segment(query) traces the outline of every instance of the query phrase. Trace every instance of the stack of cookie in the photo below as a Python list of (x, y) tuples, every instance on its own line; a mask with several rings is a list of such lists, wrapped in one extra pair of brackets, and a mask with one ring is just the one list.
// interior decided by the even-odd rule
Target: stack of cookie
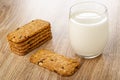
[(15, 53), (19, 55), (24, 55), (36, 48), (43, 44), (44, 43), (52, 38), (50, 23), (46, 21), (40, 20), (33, 20), (33, 21), (21, 27), (16, 29), (16, 30), (12, 32), (7, 35), (7, 39), (8, 39), (11, 50)]

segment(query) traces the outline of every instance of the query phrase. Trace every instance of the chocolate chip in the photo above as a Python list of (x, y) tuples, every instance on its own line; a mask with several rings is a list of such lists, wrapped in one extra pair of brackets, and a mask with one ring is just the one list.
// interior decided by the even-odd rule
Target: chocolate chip
[(58, 71), (54, 70), (55, 73), (58, 73), (56, 72)]
[(39, 63), (43, 63), (43, 60), (42, 60), (40, 61), (39, 62)]
[(54, 61), (52, 58), (51, 61)]
[(79, 69), (79, 66), (74, 67), (77, 69)]
[(15, 29), (17, 30), (21, 29), (19, 28)]
[(34, 22), (34, 20), (31, 21)]
[(63, 65), (61, 68), (64, 69)]
[(27, 44), (30, 44), (30, 41), (28, 41)]

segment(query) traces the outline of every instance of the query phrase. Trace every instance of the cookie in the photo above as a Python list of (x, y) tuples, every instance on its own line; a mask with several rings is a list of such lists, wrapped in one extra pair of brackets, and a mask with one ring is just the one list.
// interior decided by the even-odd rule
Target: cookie
[(49, 70), (57, 73), (63, 76), (68, 76), (72, 75), (76, 72), (80, 65), (80, 62), (76, 59), (72, 59), (56, 53), (48, 50), (43, 50), (45, 49), (41, 50), (38, 51), (30, 57), (30, 62), (36, 64)]
[(28, 49), (23, 51), (18, 51), (20, 50), (15, 49), (12, 47), (10, 47), (11, 49), (14, 53), (19, 55), (22, 56), (26, 55), (27, 53), (39, 47), (46, 42), (51, 39), (53, 38), (51, 37), (48, 38), (44, 40), (38, 44)]
[(16, 30), (12, 32), (7, 35), (8, 40), (14, 42), (15, 43), (19, 43), (24, 42), (24, 41), (29, 39), (31, 37), (37, 34), (38, 33), (39, 33), (45, 29), (48, 28), (50, 28), (50, 23), (46, 21), (42, 20), (37, 20), (39, 19), (35, 20), (34, 20), (27, 24), (21, 27), (16, 29)]
[(51, 32), (50, 28), (47, 29), (42, 31), (42, 32), (35, 35), (27, 40), (23, 42), (19, 43), (18, 44), (10, 41), (8, 42), (12, 45), (15, 45), (17, 47), (22, 47), (26, 45), (30, 42), (32, 42), (37, 38), (41, 36), (42, 37), (43, 35), (43, 37), (47, 34), (53, 35), (51, 33)]
[(29, 48), (34, 46), (38, 44), (46, 39), (49, 39), (47, 38), (51, 37), (51, 35), (45, 35), (45, 36), (41, 38), (42, 37), (39, 37), (32, 42), (28, 42), (30, 43), (22, 47), (17, 47), (13, 45), (9, 45), (12, 47), (16, 49), (16, 50), (23, 51), (29, 49)]
[(12, 46), (18, 49), (23, 50), (31, 46), (36, 44), (36, 43), (41, 41), (50, 36), (51, 36), (51, 33), (48, 32), (48, 33), (42, 35), (36, 38), (31, 41), (27, 42), (27, 44), (22, 46), (18, 46), (17, 44), (11, 43), (10, 42), (10, 46)]
[(24, 52), (30, 49), (31, 48), (36, 47), (34, 46), (38, 45), (43, 42), (47, 41), (47, 40), (52, 38), (50, 35), (49, 37), (45, 37), (47, 38), (40, 40), (42, 41), (38, 41), (34, 44), (25, 49), (18, 49), (13, 46), (10, 45), (10, 47), (14, 49), (16, 51), (20, 52)]
[(23, 26), (19, 28), (18, 28), (14, 31), (13, 31), (7, 35), (7, 37), (10, 47), (12, 51), (19, 55), (24, 55), (36, 48), (38, 47), (52, 38), (51, 27), (49, 22), (42, 20), (37, 20), (39, 19), (35, 20), (34, 20), (27, 24), (26, 24)]

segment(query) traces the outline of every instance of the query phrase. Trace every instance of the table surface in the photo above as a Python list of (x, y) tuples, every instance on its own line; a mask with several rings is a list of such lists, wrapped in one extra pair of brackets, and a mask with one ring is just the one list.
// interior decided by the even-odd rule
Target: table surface
[[(29, 57), (37, 50), (43, 48), (51, 50), (68, 57), (76, 57), (75, 54), (70, 45), (68, 37), (68, 19), (69, 9), (72, 4), (79, 2), (79, 0), (0, 0), (0, 80), (120, 80), (120, 15), (119, 17), (120, 11), (120, 0), (98, 0), (98, 2), (100, 2), (106, 5), (108, 9), (109, 17), (109, 40), (107, 45), (104, 51), (103, 55), (97, 58), (89, 60), (80, 59), (81, 61), (81, 65), (79, 70), (73, 75), (69, 77), (63, 77), (53, 72), (51, 72), (43, 68), (33, 64), (29, 62)], [(24, 56), (20, 56), (13, 54), (10, 50), (6, 37), (7, 34), (18, 27), (19, 27), (34, 19), (42, 19), (46, 20), (50, 22), (52, 26), (53, 39), (49, 41), (40, 47), (36, 49), (28, 54)]]

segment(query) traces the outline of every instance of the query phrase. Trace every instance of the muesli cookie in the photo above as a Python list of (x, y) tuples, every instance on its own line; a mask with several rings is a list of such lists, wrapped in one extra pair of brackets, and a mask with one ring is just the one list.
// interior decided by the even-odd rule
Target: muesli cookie
[(20, 50), (16, 49), (11, 46), (10, 47), (11, 49), (14, 53), (19, 55), (22, 56), (35, 49), (39, 47), (43, 44), (51, 39), (52, 39), (52, 37), (48, 37), (50, 38), (47, 38), (41, 42), (37, 44), (36, 45), (31, 47), (24, 50)]
[(44, 30), (41, 32), (37, 34), (25, 41), (20, 43), (15, 43), (11, 41), (9, 41), (9, 43), (16, 46), (17, 47), (22, 47), (26, 45), (30, 42), (33, 42), (36, 38), (41, 37), (41, 38), (44, 37), (44, 36), (50, 34), (48, 35), (52, 35), (50, 28), (49, 28), (45, 30)]
[(36, 38), (31, 41), (27, 42), (27, 44), (22, 46), (18, 46), (17, 44), (10, 43), (10, 46), (12, 46), (17, 49), (19, 50), (23, 50), (33, 46), (41, 42), (49, 37), (51, 37), (51, 33), (48, 32), (48, 33), (42, 35)]
[(34, 20), (27, 24), (21, 27), (16, 29), (16, 30), (12, 32), (7, 35), (8, 40), (14, 42), (14, 43), (18, 43), (23, 42), (27, 40), (31, 37), (37, 34), (38, 33), (39, 33), (45, 29), (48, 28), (50, 28), (50, 23), (46, 21), (37, 19), (38, 20)]
[(30, 62), (31, 62), (45, 68), (49, 70), (57, 73), (63, 76), (69, 76), (75, 73), (78, 68), (79, 68), (80, 64), (80, 62), (76, 59), (72, 59), (56, 53), (48, 50), (43, 50), (45, 49), (41, 50), (38, 51), (30, 57)]

